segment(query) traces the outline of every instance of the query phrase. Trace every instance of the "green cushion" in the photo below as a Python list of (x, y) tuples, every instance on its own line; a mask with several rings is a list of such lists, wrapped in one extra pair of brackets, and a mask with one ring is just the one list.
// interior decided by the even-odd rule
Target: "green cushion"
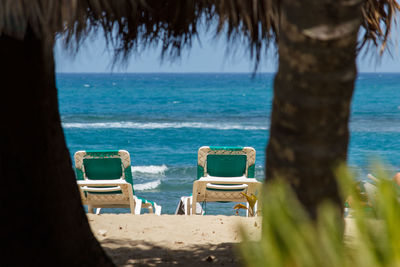
[(120, 158), (111, 158), (97, 159), (93, 159), (87, 158), (89, 159), (83, 159), (83, 162), (85, 169), (86, 176), (90, 179), (95, 180), (106, 180), (117, 179), (121, 178), (122, 174), (122, 163)]
[(255, 176), (255, 164), (252, 165), (248, 167), (248, 173), (247, 177), (250, 178), (254, 178)]
[(197, 179), (198, 179), (204, 176), (204, 168), (202, 166), (198, 165), (197, 168)]
[(207, 155), (207, 172), (210, 176), (227, 177), (237, 177), (245, 175), (247, 156), (245, 155)]
[(84, 176), (82, 170), (77, 168), (75, 168), (75, 171), (77, 180), (84, 180)]

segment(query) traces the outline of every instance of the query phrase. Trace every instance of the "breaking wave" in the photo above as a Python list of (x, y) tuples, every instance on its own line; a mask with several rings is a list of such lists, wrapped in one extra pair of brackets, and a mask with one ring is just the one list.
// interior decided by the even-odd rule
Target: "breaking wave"
[(144, 173), (151, 174), (160, 174), (164, 175), (166, 170), (168, 170), (168, 167), (165, 165), (158, 166), (154, 165), (150, 165), (148, 166), (132, 166), (132, 172)]
[(113, 128), (142, 129), (166, 129), (170, 128), (174, 129), (185, 128), (211, 129), (222, 130), (268, 130), (268, 126), (243, 125), (236, 123), (214, 123), (192, 122), (167, 122), (163, 123), (155, 122), (144, 123), (136, 122), (83, 122), (85, 123), (77, 122), (68, 122), (63, 124), (63, 128), (75, 128), (90, 129)]
[(140, 191), (151, 190), (156, 188), (161, 184), (161, 180), (159, 180), (155, 181), (141, 184), (134, 184), (133, 187), (135, 191)]

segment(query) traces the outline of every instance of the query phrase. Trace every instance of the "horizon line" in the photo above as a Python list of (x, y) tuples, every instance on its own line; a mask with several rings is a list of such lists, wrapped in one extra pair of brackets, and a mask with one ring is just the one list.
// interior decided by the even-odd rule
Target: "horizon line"
[[(267, 72), (269, 71), (263, 72), (201, 72), (203, 71), (195, 72), (57, 72), (57, 71), (54, 73), (59, 74), (252, 74), (250, 75), (257, 74), (274, 74), (278, 72)], [(400, 74), (400, 71), (397, 72), (393, 71), (383, 71), (381, 72), (359, 72), (356, 74)]]

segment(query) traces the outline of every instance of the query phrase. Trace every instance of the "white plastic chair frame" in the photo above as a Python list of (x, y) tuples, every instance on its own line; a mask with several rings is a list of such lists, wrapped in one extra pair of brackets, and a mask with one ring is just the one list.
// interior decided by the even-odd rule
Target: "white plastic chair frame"
[[(161, 207), (154, 202), (154, 209), (152, 204), (148, 202), (144, 202), (133, 194), (132, 185), (126, 181), (124, 172), (122, 172), (122, 176), (120, 179), (106, 180), (92, 180), (87, 177), (84, 171), (83, 159), (87, 156), (87, 151), (77, 151), (74, 156), (76, 168), (82, 170), (84, 180), (79, 180), (77, 181), (83, 205), (87, 205), (89, 213), (93, 213), (93, 209), (97, 208), (98, 213), (100, 208), (113, 208), (124, 207), (129, 208), (132, 214), (140, 215), (141, 211), (141, 208), (147, 208), (150, 213), (161, 214)], [(119, 150), (118, 155), (108, 156), (109, 157), (120, 158), (124, 168), (130, 168), (131, 165), (129, 152), (125, 150)], [(120, 190), (123, 194), (90, 194), (90, 192), (115, 192)], [(105, 187), (98, 187), (100, 186), (107, 186)]]
[[(93, 208), (107, 208), (126, 207), (130, 208), (131, 213), (137, 215), (141, 213), (142, 204), (142, 200), (133, 195), (132, 185), (122, 179), (118, 180), (103, 180), (99, 181), (93, 180), (83, 180), (77, 181), (80, 191), (82, 202), (83, 205), (87, 205), (90, 213), (93, 213)], [(87, 194), (84, 192), (111, 192), (115, 191), (122, 191), (122, 194), (114, 195), (101, 195)], [(153, 214), (153, 209), (150, 203), (147, 208), (149, 208), (149, 212)], [(110, 187), (100, 188), (96, 186), (108, 186)], [(107, 198), (112, 200), (106, 201)]]
[[(255, 150), (251, 147), (245, 147), (241, 150), (228, 151), (220, 150), (214, 150), (207, 146), (204, 146), (199, 149), (198, 156), (198, 165), (204, 168), (204, 176), (193, 182), (193, 190), (191, 202), (191, 214), (196, 216), (196, 202), (216, 202), (220, 201), (233, 202), (246, 202), (249, 209), (246, 197), (239, 193), (243, 192), (249, 195), (254, 194), (261, 188), (262, 183), (253, 178), (247, 178), (248, 172), (248, 168), (255, 163)], [(207, 155), (211, 154), (218, 155), (247, 155), (246, 170), (245, 175), (238, 177), (217, 177), (208, 175), (207, 170)], [(256, 203), (254, 213), (256, 216), (257, 212), (257, 207), (258, 203)], [(233, 191), (233, 190), (243, 189), (243, 191)], [(245, 216), (249, 216), (248, 209)]]

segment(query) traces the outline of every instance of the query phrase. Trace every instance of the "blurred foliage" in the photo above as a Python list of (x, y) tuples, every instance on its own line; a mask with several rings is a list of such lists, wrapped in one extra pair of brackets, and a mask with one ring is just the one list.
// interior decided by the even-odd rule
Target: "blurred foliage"
[[(374, 166), (376, 176), (380, 178), (378, 182), (369, 184), (375, 191), (363, 191), (358, 184), (354, 182), (353, 175), (344, 167), (339, 168), (337, 175), (343, 201), (351, 199), (349, 215), (343, 220), (343, 209), (336, 206), (329, 202), (321, 203), (318, 212), (318, 220), (312, 221), (287, 184), (278, 179), (267, 184), (264, 190), (262, 202), (262, 233), (260, 241), (254, 242), (247, 239), (245, 229), (242, 230), (243, 241), (240, 246), (240, 251), (244, 259), (244, 266), (285, 266), (305, 267), (322, 266), (326, 267), (333, 266), (365, 267), (374, 266), (400, 266), (400, 207), (396, 185), (392, 182), (382, 166)], [(368, 201), (364, 195), (368, 193)]]

